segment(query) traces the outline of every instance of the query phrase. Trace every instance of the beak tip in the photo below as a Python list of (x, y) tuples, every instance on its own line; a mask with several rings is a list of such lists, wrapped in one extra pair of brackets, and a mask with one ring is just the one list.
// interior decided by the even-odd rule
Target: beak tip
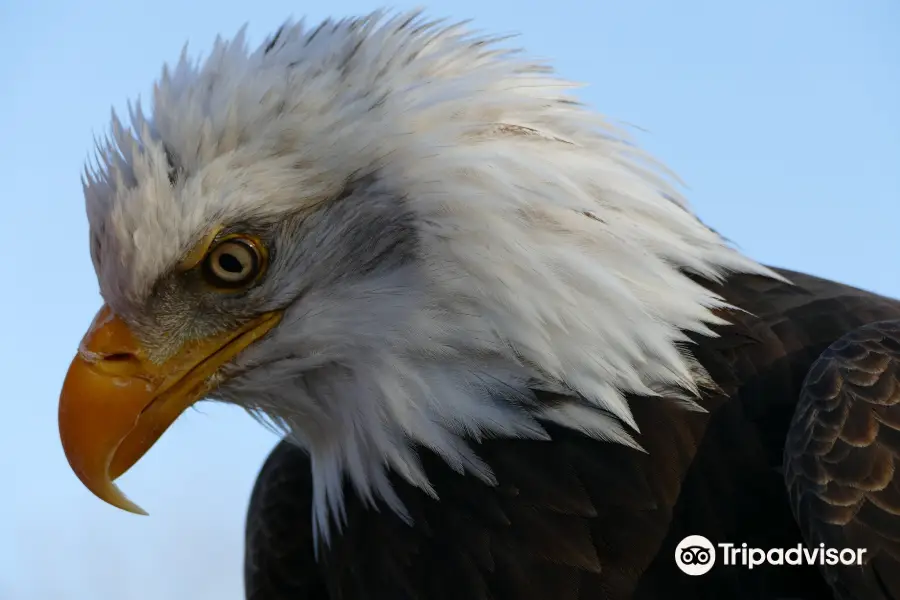
[(103, 477), (91, 478), (83, 477), (77, 470), (76, 473), (84, 486), (98, 498), (111, 506), (136, 515), (149, 516), (146, 511), (127, 497), (108, 475)]
[(137, 515), (148, 516), (147, 512), (124, 495), (115, 484), (110, 484), (109, 488), (102, 496), (97, 495), (103, 500), (115, 507), (127, 512)]

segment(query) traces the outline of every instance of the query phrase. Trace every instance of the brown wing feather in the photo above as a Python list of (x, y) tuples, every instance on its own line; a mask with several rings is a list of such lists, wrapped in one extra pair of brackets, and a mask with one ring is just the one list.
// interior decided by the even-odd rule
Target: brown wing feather
[(281, 441), (269, 455), (258, 476), (249, 503), (246, 532), (244, 575), (246, 598), (258, 600), (324, 600), (329, 598), (320, 577), (311, 567), (315, 562), (312, 530), (309, 525), (311, 512), (311, 473), (308, 456), (294, 446)]
[(785, 437), (807, 369), (832, 341), (866, 323), (900, 316), (900, 302), (799, 273), (784, 272), (798, 285), (790, 286), (758, 277), (735, 276), (717, 290), (734, 304), (750, 312), (729, 315), (734, 324), (721, 329), (719, 339), (701, 339), (693, 350), (722, 390), (702, 399), (708, 413), (687, 412), (665, 399), (631, 398), (645, 453), (554, 428), (552, 442), (490, 440), (476, 450), (494, 469), (500, 484), (492, 489), (473, 477), (461, 477), (425, 450), (421, 457), (441, 500), (436, 501), (396, 479), (397, 490), (415, 521), (410, 528), (386, 509), (367, 511), (348, 489), (347, 524), (342, 535), (315, 560), (312, 549), (309, 463), (305, 453), (282, 442), (270, 455), (255, 486), (247, 523), (246, 586), (248, 600), (376, 600), (647, 600), (673, 597), (674, 592), (696, 599), (786, 599), (821, 600), (831, 593), (815, 567), (738, 569), (717, 567), (702, 577), (688, 577), (675, 568), (674, 547), (687, 534), (702, 534), (714, 541), (745, 541), (761, 548), (791, 546), (802, 539), (789, 505), (780, 470)]
[(834, 588), (836, 597), (842, 600), (890, 600), (900, 598), (900, 478), (894, 475), (900, 465), (900, 320), (867, 325), (846, 335), (831, 345), (813, 365), (803, 389), (787, 440), (785, 451), (785, 476), (793, 509), (804, 535), (812, 546), (866, 549), (864, 567), (823, 566), (824, 575)]

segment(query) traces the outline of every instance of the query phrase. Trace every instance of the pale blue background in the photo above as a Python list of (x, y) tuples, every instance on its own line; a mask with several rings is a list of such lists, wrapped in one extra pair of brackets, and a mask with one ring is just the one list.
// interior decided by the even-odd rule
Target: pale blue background
[[(143, 518), (115, 510), (91, 496), (68, 469), (56, 435), (56, 398), (67, 364), (99, 301), (89, 257), (79, 175), (95, 134), (105, 131), (111, 103), (122, 109), (127, 98), (147, 93), (163, 62), (176, 59), (186, 39), (195, 51), (206, 51), (217, 32), (230, 36), (248, 19), (254, 44), (288, 16), (343, 16), (378, 7), (374, 3), (346, 0), (323, 3), (152, 0), (106, 1), (0, 0), (0, 304), (0, 597), (4, 600), (78, 600), (241, 599), (242, 520), (251, 483), (274, 438), (239, 411), (208, 405), (182, 418), (123, 482), (124, 490), (152, 514)], [(835, 278), (892, 295), (900, 295), (900, 8), (897, 0), (600, 1), (444, 0), (431, 5), (432, 14), (475, 19), (478, 26), (497, 32), (522, 32), (520, 42), (533, 54), (553, 59), (565, 76), (589, 83), (583, 97), (601, 111), (649, 130), (640, 139), (681, 174), (690, 187), (689, 195), (702, 217), (758, 259)]]

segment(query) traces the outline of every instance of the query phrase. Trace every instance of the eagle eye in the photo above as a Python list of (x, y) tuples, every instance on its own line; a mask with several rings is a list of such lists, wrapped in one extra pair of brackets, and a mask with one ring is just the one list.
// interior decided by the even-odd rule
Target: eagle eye
[(265, 263), (265, 256), (258, 241), (250, 237), (237, 235), (228, 237), (220, 241), (209, 251), (204, 260), (202, 267), (204, 275), (208, 283), (216, 288), (232, 290), (246, 287), (255, 282), (262, 273)]

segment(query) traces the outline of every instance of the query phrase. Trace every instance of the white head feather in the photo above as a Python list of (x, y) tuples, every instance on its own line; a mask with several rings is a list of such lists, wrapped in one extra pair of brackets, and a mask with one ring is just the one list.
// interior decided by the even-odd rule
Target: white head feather
[[(130, 131), (113, 119), (113, 137), (100, 145), (100, 164), (86, 175), (85, 190), (95, 264), (103, 298), (148, 340), (158, 336), (153, 324), (180, 322), (170, 314), (141, 319), (157, 282), (212, 226), (314, 215), (278, 240), (281, 248), (262, 295), (248, 300), (247, 313), (277, 306), (286, 309), (283, 324), (228, 366), (216, 396), (271, 418), (312, 455), (316, 526), (328, 536), (328, 516), (343, 513), (342, 479), (346, 474), (364, 500), (380, 497), (402, 516), (405, 510), (386, 479), (387, 468), (433, 494), (413, 450), (418, 443), (434, 450), (452, 466), (492, 482), (492, 474), (466, 441), (489, 435), (547, 438), (541, 422), (552, 421), (611, 442), (636, 445), (625, 429), (636, 426), (623, 395), (681, 389), (687, 397), (698, 392), (704, 376), (683, 346), (686, 331), (712, 335), (708, 325), (722, 322), (711, 312), (725, 303), (683, 273), (692, 272), (715, 281), (729, 271), (778, 276), (730, 247), (691, 213), (663, 169), (599, 116), (572, 98), (573, 84), (555, 79), (550, 69), (456, 26), (425, 23), (417, 12), (387, 18), (379, 12), (357, 20), (329, 21), (311, 30), (290, 22), (258, 49), (248, 53), (241, 32), (231, 43), (219, 40), (204, 63), (183, 59), (157, 83), (150, 115), (134, 109)], [(413, 243), (412, 259), (358, 273), (348, 271), (375, 242), (361, 234), (396, 235), (365, 226), (367, 211), (402, 224)], [(548, 407), (535, 404), (532, 388), (571, 394), (580, 400)], [(169, 301), (166, 309), (196, 316), (196, 306)]]

